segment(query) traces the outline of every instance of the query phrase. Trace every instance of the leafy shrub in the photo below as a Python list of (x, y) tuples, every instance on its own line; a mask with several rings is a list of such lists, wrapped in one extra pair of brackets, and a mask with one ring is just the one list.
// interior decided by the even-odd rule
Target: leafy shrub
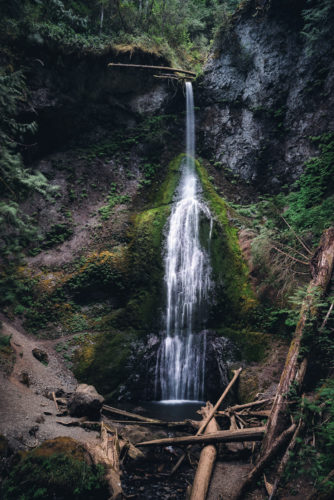
[(108, 492), (105, 481), (103, 480), (104, 470), (103, 466), (90, 466), (83, 460), (79, 460), (63, 453), (56, 453), (49, 456), (35, 453), (27, 456), (21, 459), (18, 464), (14, 466), (2, 486), (3, 500), (10, 500), (14, 499), (27, 500), (61, 498), (65, 500), (93, 500), (97, 499), (104, 500), (108, 498)]
[(291, 454), (285, 474), (286, 478), (295, 480), (298, 476), (306, 475), (313, 480), (313, 484), (319, 493), (329, 493), (334, 491), (334, 484), (329, 474), (334, 465), (334, 379), (328, 379), (318, 388), (313, 399), (303, 398), (300, 402), (296, 417), (301, 417), (305, 426), (303, 435), (297, 438), (297, 445)]
[(311, 231), (314, 237), (318, 239), (322, 231), (333, 223), (334, 205), (334, 133), (328, 133), (320, 136), (311, 138), (313, 142), (317, 144), (320, 150), (319, 156), (311, 158), (305, 165), (305, 170), (297, 184), (299, 190), (289, 194), (285, 200), (288, 205), (288, 209), (285, 213), (286, 217), (299, 232)]
[(9, 335), (0, 335), (0, 347), (6, 347), (10, 345), (11, 337), (13, 336)]
[(302, 33), (306, 39), (306, 48), (308, 55), (314, 55), (316, 51), (319, 54), (325, 46), (327, 49), (332, 46), (333, 40), (333, 30), (332, 28), (334, 20), (334, 5), (332, 0), (307, 0), (308, 8), (303, 11), (304, 24)]

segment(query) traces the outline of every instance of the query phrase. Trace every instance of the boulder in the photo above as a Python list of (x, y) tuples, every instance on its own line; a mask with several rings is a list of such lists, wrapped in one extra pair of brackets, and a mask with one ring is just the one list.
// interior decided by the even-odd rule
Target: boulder
[(80, 417), (85, 416), (91, 419), (99, 419), (101, 410), (104, 400), (103, 396), (99, 395), (94, 386), (85, 384), (80, 384), (77, 388), (75, 392), (70, 398), (68, 404), (68, 408), (70, 415), (76, 417)]
[(38, 348), (34, 348), (32, 351), (33, 356), (39, 361), (44, 364), (47, 365), (49, 361), (48, 354), (43, 350)]

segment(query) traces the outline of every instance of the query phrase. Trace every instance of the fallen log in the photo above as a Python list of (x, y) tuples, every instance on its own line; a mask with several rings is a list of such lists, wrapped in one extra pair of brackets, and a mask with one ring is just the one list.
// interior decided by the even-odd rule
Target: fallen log
[[(201, 452), (200, 457), (193, 484), (191, 491), (190, 500), (205, 500), (206, 496), (208, 490), (213, 469), (217, 454), (216, 446), (212, 445), (208, 445), (203, 448)], [(219, 427), (214, 417), (207, 425), (205, 431), (205, 435), (218, 432), (219, 431)], [(200, 410), (204, 420), (207, 419), (212, 408), (212, 404), (208, 402), (206, 406)]]
[(119, 454), (120, 450), (117, 433), (111, 437), (108, 436), (107, 430), (102, 421), (101, 424), (100, 443), (94, 444), (90, 442), (86, 443), (85, 445), (95, 463), (104, 465), (106, 469), (105, 476), (107, 483), (108, 481), (110, 495), (109, 500), (121, 500), (124, 496), (122, 489), (120, 477), (120, 471)]
[(119, 67), (123, 68), (142, 69), (165, 71), (168, 71), (174, 73), (181, 73), (195, 77), (197, 73), (187, 70), (183, 70), (179, 68), (166, 67), (162, 66), (144, 65), (133, 64), (117, 63), (110, 63), (109, 62), (108, 67)]
[(137, 443), (136, 446), (164, 445), (164, 446), (173, 445), (202, 444), (206, 444), (220, 442), (229, 442), (252, 441), (261, 440), (267, 427), (262, 427), (246, 428), (233, 431), (230, 430), (220, 431), (210, 434), (190, 436), (175, 437), (165, 438)]
[(88, 421), (83, 421), (77, 420), (67, 421), (56, 420), (56, 423), (67, 427), (80, 427), (95, 430), (100, 430), (101, 423), (100, 422)]
[[(204, 431), (206, 427), (215, 414), (237, 379), (242, 370), (241, 366), (238, 370), (234, 370), (234, 375), (232, 379), (227, 386), (213, 408), (210, 411), (205, 421), (201, 425), (196, 434), (196, 436), (201, 435)], [(174, 474), (179, 467), (182, 463), (186, 455), (187, 454), (183, 453), (173, 468), (170, 474)]]
[(189, 427), (198, 428), (200, 422), (195, 420), (173, 421), (164, 421), (150, 422), (134, 420), (125, 420), (109, 419), (107, 420), (113, 423), (117, 423), (123, 425), (128, 425), (151, 426), (160, 426), (170, 428), (180, 428)]
[(267, 399), (266, 399), (255, 401), (252, 402), (239, 405), (235, 405), (226, 409), (226, 411), (236, 411), (251, 407), (260, 405), (273, 401), (274, 398), (269, 398)]
[(289, 390), (292, 385), (298, 391), (301, 387), (307, 366), (307, 358), (300, 360), (300, 349), (304, 331), (312, 320), (316, 319), (316, 301), (320, 295), (325, 293), (333, 271), (334, 259), (334, 226), (324, 232), (321, 238), (319, 246), (310, 262), (312, 279), (308, 287), (306, 296), (302, 302), (299, 319), (287, 356), (286, 360), (267, 425), (268, 429), (262, 445), (261, 455), (266, 454), (277, 436), (282, 430), (285, 424), (285, 416), (288, 403), (288, 396)]
[(102, 407), (102, 411), (104, 411), (108, 413), (120, 415), (127, 417), (133, 420), (137, 420), (148, 423), (157, 424), (165, 424), (166, 422), (161, 420), (149, 418), (138, 414), (112, 407), (108, 405), (103, 405)]
[(281, 449), (287, 440), (294, 432), (296, 428), (296, 424), (292, 424), (289, 428), (284, 431), (274, 442), (271, 447), (266, 453), (258, 462), (248, 475), (237, 496), (235, 500), (243, 500), (247, 491), (251, 488), (252, 484), (255, 482), (269, 462), (272, 460)]
[(258, 411), (243, 411), (240, 413), (237, 414), (241, 416), (242, 417), (246, 418), (249, 417), (258, 417), (263, 418), (261, 417), (268, 418), (270, 415), (271, 411), (269, 410), (260, 410)]

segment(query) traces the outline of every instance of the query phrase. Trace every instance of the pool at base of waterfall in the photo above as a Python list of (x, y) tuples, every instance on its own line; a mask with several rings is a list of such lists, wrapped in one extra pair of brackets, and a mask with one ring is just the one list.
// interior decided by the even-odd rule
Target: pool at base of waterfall
[(178, 421), (186, 419), (201, 420), (201, 416), (197, 412), (201, 407), (206, 405), (203, 401), (183, 400), (164, 400), (160, 401), (144, 401), (136, 403), (123, 403), (118, 405), (119, 408), (142, 415), (146, 417), (169, 421)]

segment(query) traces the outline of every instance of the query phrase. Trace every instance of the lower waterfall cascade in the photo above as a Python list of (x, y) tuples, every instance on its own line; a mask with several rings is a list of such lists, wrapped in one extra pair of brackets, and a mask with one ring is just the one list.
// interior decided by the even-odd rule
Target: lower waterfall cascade
[[(205, 376), (206, 334), (204, 330), (208, 296), (212, 286), (209, 250), (213, 222), (209, 209), (201, 198), (201, 187), (195, 168), (195, 122), (192, 83), (186, 82), (186, 156), (182, 166), (181, 177), (169, 220), (168, 233), (166, 241), (164, 262), (165, 270), (166, 304), (164, 318), (164, 336), (158, 352), (156, 367), (156, 395), (160, 395), (162, 400), (173, 401), (198, 400), (204, 397)], [(200, 222), (202, 216), (209, 221), (210, 227), (207, 248), (202, 247), (200, 240)]]

